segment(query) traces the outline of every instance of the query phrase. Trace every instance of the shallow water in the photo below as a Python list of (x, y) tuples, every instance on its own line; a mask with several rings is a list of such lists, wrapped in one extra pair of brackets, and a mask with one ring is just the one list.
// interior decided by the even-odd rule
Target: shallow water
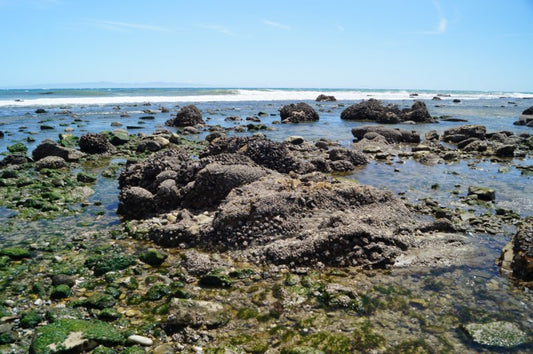
[[(495, 263), (504, 245), (509, 241), (513, 231), (512, 227), (498, 235), (469, 235), (469, 242), (476, 250), (469, 258), (458, 261), (458, 265), (439, 269), (398, 269), (369, 276), (363, 272), (353, 280), (369, 287), (377, 285), (402, 287), (409, 290), (414, 298), (424, 299), (426, 306), (412, 305), (399, 312), (379, 312), (369, 318), (389, 337), (411, 336), (425, 339), (441, 348), (444, 337), (454, 345), (470, 351), (483, 350), (479, 348), (461, 347), (461, 337), (457, 330), (458, 324), (479, 320), (506, 320), (516, 323), (531, 335), (533, 327), (533, 297), (530, 291), (515, 287), (506, 277), (501, 275)], [(373, 162), (347, 176), (360, 182), (400, 193), (413, 203), (430, 196), (442, 206), (468, 208), (459, 200), (465, 196), (470, 185), (490, 187), (497, 191), (495, 206), (513, 210), (524, 216), (533, 215), (533, 176), (524, 175), (515, 165), (533, 165), (532, 156), (498, 163), (487, 161), (464, 161), (427, 166), (413, 160), (385, 162)], [(57, 113), (63, 108), (47, 108), (48, 113), (40, 115), (33, 113), (37, 107), (8, 107), (0, 109), (0, 130), (7, 134), (0, 142), (0, 152), (6, 151), (8, 145), (24, 140), (30, 151), (46, 138), (55, 139), (67, 128), (72, 128), (75, 135), (114, 129), (111, 122), (120, 122), (124, 126), (140, 126), (129, 133), (151, 133), (177, 111), (175, 104), (160, 103), (149, 106), (123, 105), (116, 111), (114, 105), (72, 106), (67, 108), (78, 117)], [(341, 121), (339, 113), (352, 102), (311, 103), (320, 114), (320, 122), (286, 125), (271, 124), (279, 119), (278, 109), (289, 101), (261, 101), (256, 102), (206, 102), (197, 104), (208, 124), (229, 127), (248, 123), (244, 119), (264, 111), (270, 115), (260, 120), (272, 130), (261, 131), (272, 139), (282, 140), (289, 136), (298, 135), (310, 140), (325, 138), (347, 145), (352, 141), (351, 129), (365, 123)], [(116, 214), (118, 191), (118, 181), (100, 176), (101, 169), (84, 166), (87, 170), (99, 176), (95, 186), (96, 193), (90, 197), (91, 205), (84, 208), (80, 215), (30, 222), (14, 220), (12, 211), (0, 207), (0, 222), (3, 230), (10, 230), (0, 235), (2, 243), (31, 242), (47, 234), (67, 238), (87, 231), (104, 229), (120, 222)], [(463, 124), (484, 124), (488, 131), (508, 130), (517, 133), (532, 133), (532, 129), (513, 125), (523, 110), (531, 105), (531, 100), (514, 99), (512, 104), (506, 99), (470, 100), (455, 104), (449, 101), (426, 101), (432, 116), (448, 116), (468, 120), (468, 123), (446, 122), (422, 125), (396, 125), (400, 128), (414, 130), (423, 133), (433, 129), (441, 133), (450, 127)], [(407, 106), (412, 105), (412, 99), (386, 102)], [(240, 116), (243, 122), (225, 122), (227, 116)], [(161, 105), (169, 108), (171, 113), (155, 113)], [(143, 121), (138, 118), (152, 114), (155, 120)], [(42, 124), (53, 126), (53, 130), (40, 130)], [(203, 139), (207, 132), (190, 138)], [(473, 208), (477, 214), (488, 210)], [(26, 142), (27, 137), (33, 137), (35, 142)], [(151, 113), (143, 113), (145, 109), (155, 111)], [(130, 117), (120, 117), (125, 111)]]

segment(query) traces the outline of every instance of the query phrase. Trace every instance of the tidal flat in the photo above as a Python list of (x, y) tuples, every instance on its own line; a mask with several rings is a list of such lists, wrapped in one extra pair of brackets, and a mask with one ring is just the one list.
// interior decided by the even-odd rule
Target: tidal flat
[[(0, 170), (0, 352), (31, 352), (156, 353), (335, 353), (532, 352), (532, 283), (516, 278), (501, 253), (517, 232), (530, 226), (533, 214), (532, 149), (531, 127), (512, 125), (530, 105), (530, 99), (491, 99), (478, 99), (460, 102), (424, 100), (430, 114), (438, 123), (395, 122), (385, 128), (416, 132), (421, 141), (388, 141), (390, 131), (357, 137), (351, 132), (374, 122), (341, 119), (341, 114), (353, 101), (307, 102), (321, 118), (281, 124), (280, 108), (295, 102), (215, 102), (195, 103), (203, 121), (178, 127), (164, 124), (180, 115), (184, 107), (167, 104), (47, 107), (44, 113), (36, 113), (36, 107), (12, 107), (2, 111), (0, 150), (4, 154)], [(387, 102), (409, 110), (413, 100)], [(466, 125), (486, 127), (481, 136), (477, 128), (459, 128)], [(462, 141), (444, 138), (464, 134)]]

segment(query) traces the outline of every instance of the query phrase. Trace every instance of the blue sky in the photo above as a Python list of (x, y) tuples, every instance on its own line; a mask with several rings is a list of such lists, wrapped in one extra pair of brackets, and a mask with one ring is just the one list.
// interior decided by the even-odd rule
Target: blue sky
[(441, 89), (533, 91), (533, 0), (450, 0), (282, 1), (223, 0), (217, 1), (139, 0), (0, 0), (0, 32), (2, 40), (2, 53), (0, 57), (0, 88), (51, 83), (119, 82), (124, 83), (168, 82), (225, 87), (304, 87)]

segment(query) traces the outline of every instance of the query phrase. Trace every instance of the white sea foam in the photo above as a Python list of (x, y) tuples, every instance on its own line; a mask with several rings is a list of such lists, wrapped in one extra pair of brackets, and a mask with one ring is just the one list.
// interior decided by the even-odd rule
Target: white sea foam
[[(6, 100), (0, 100), (0, 107), (29, 107), (81, 105), (86, 106), (101, 105), (135, 104), (147, 102), (154, 103), (219, 102), (258, 101), (304, 101), (315, 100), (318, 95), (323, 94), (335, 96), (337, 100), (356, 101), (372, 98), (383, 100), (431, 99), (441, 92), (435, 91), (416, 92), (417, 96), (411, 96), (412, 92), (406, 91), (331, 90), (311, 90), (240, 89), (230, 91), (226, 94), (204, 95), (148, 96), (139, 95), (135, 96), (79, 97), (53, 97), (30, 99), (26, 99), (22, 101)], [(448, 94), (451, 96), (440, 96), (442, 100), (460, 99), (461, 100), (510, 98), (533, 98), (533, 94), (527, 93), (480, 93), (456, 92)]]

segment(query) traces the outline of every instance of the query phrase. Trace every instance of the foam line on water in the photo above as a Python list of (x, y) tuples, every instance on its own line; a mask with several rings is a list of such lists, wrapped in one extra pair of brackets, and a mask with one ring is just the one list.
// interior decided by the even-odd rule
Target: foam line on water
[[(225, 94), (207, 95), (148, 96), (144, 95), (124, 96), (90, 97), (53, 97), (30, 99), (20, 101), (10, 100), (0, 100), (0, 107), (31, 107), (62, 106), (77, 105), (81, 106), (102, 105), (137, 104), (147, 102), (153, 103), (224, 102), (253, 101), (314, 101), (319, 94), (334, 95), (337, 100), (358, 102), (364, 99), (374, 98), (382, 100), (400, 100), (419, 99), (430, 100), (440, 92), (417, 92), (417, 96), (411, 96), (409, 91), (382, 91), (332, 90), (282, 90), (266, 89), (262, 90), (240, 89), (236, 92)], [(458, 99), (462, 100), (485, 99), (497, 99), (503, 96), (510, 99), (517, 98), (533, 98), (533, 94), (519, 93), (454, 93), (447, 97), (441, 96), (442, 100)]]

